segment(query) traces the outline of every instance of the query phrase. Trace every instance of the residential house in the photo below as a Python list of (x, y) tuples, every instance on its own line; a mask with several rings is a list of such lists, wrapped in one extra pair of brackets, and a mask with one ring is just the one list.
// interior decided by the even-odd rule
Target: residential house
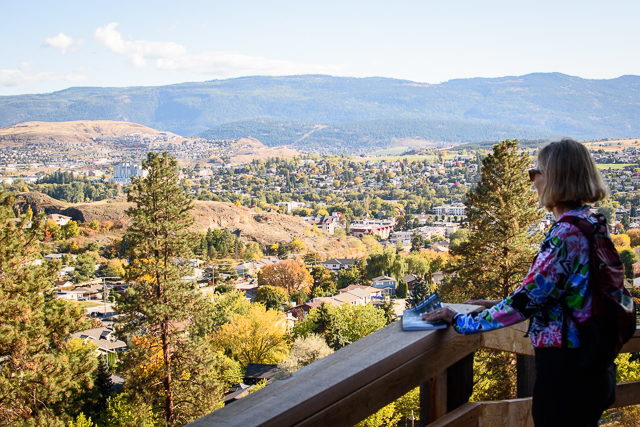
[(322, 266), (336, 273), (341, 269), (349, 269), (359, 261), (359, 259), (338, 259), (334, 258), (326, 261), (321, 262)]
[(271, 382), (277, 373), (278, 369), (276, 364), (269, 364), (249, 363), (245, 370), (245, 375), (243, 379), (243, 383), (250, 385), (256, 384), (263, 380), (267, 380), (267, 385)]
[(101, 327), (78, 332), (71, 335), (71, 338), (78, 338), (82, 339), (86, 342), (91, 342), (97, 346), (97, 352), (102, 354), (122, 352), (126, 349), (126, 343), (115, 336), (115, 330), (111, 327)]
[(50, 219), (54, 221), (57, 225), (62, 226), (66, 225), (72, 218), (70, 217), (57, 214), (49, 214), (51, 215), (47, 215), (46, 219)]
[(408, 287), (412, 287), (419, 279), (416, 275), (412, 274), (409, 274), (405, 276), (400, 279), (408, 285)]
[(371, 302), (372, 296), (371, 292), (360, 288), (356, 288), (348, 290), (345, 288), (338, 291), (339, 292), (338, 296), (345, 294), (349, 294), (354, 296), (358, 298), (361, 303), (356, 304), (358, 305), (365, 305)]
[(365, 305), (364, 299), (350, 292), (346, 292), (335, 295), (331, 297), (342, 304), (346, 304), (354, 306), (357, 305)]
[(304, 312), (306, 316), (312, 308), (318, 308), (324, 303), (337, 307), (338, 307), (342, 304), (331, 297), (318, 297), (297, 306), (299, 308)]
[(257, 261), (251, 261), (240, 264), (235, 267), (233, 267), (236, 272), (238, 276), (252, 275), (258, 273), (262, 267), (276, 263), (282, 260), (274, 256), (270, 256)]
[(358, 289), (364, 291), (365, 291), (369, 294), (371, 299), (378, 298), (383, 298), (383, 290), (375, 288), (371, 286), (357, 285), (350, 285), (337, 291), (340, 292), (348, 292), (353, 291)]
[(372, 287), (382, 290), (385, 294), (391, 295), (395, 295), (396, 291), (396, 280), (390, 277), (386, 276), (378, 276), (372, 280)]
[(63, 291), (72, 290), (75, 286), (76, 285), (72, 282), (67, 280), (58, 280), (54, 281), (54, 284), (56, 291)]

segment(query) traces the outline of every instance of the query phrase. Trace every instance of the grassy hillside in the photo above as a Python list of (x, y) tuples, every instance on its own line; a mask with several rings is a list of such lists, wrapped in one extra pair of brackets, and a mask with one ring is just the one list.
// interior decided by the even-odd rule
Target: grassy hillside
[[(625, 76), (610, 80), (588, 80), (556, 73), (514, 77), (461, 79), (433, 85), (383, 78), (349, 78), (314, 75), (279, 77), (252, 77), (155, 87), (109, 88), (74, 88), (50, 94), (0, 97), (0, 127), (29, 121), (110, 120), (128, 121), (185, 136), (196, 134), (227, 123), (263, 120), (271, 122), (322, 124), (371, 122), (386, 119), (423, 119), (428, 121), (459, 122), (497, 126), (512, 126), (537, 132), (571, 136), (584, 139), (634, 137), (640, 136), (640, 76)], [(461, 131), (456, 137), (462, 140), (476, 141), (477, 128), (451, 127)], [(324, 141), (331, 141), (334, 137), (328, 129)]]
[(256, 138), (268, 146), (287, 145), (298, 150), (325, 153), (338, 153), (343, 152), (362, 153), (382, 149), (408, 139), (416, 145), (430, 141), (436, 146), (455, 144), (466, 142), (495, 141), (508, 138), (527, 139), (552, 137), (553, 133), (509, 125), (455, 121), (414, 119), (385, 119), (361, 122), (335, 123), (325, 125), (289, 122), (275, 122), (262, 120), (237, 122), (225, 124), (201, 133), (197, 136), (209, 139), (233, 139), (249, 136)]

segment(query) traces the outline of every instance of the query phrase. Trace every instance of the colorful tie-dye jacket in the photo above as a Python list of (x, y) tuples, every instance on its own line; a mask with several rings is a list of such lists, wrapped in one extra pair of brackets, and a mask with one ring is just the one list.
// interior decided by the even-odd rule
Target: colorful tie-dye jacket
[[(565, 292), (569, 292), (566, 298), (569, 307), (573, 309), (574, 316), (578, 321), (588, 318), (591, 313), (591, 290), (588, 286), (589, 274), (589, 242), (576, 226), (568, 223), (556, 223), (547, 234), (536, 259), (523, 282), (513, 294), (495, 306), (478, 313), (458, 314), (453, 318), (453, 326), (458, 333), (471, 334), (495, 329), (511, 325), (530, 318), (530, 336), (534, 347), (562, 347), (562, 327), (563, 315), (559, 299)], [(569, 348), (579, 347), (577, 329), (571, 318), (567, 318)], [(563, 214), (586, 218), (594, 224), (597, 220), (590, 212), (587, 205)]]

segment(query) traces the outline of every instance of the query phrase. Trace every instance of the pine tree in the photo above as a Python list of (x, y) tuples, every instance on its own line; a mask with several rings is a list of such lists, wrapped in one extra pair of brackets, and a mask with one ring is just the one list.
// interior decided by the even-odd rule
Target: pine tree
[(109, 370), (108, 364), (105, 357), (100, 357), (97, 370), (96, 370), (93, 390), (94, 400), (92, 408), (93, 413), (98, 414), (106, 409), (107, 405), (107, 399), (111, 396), (113, 384)]
[(418, 278), (413, 285), (413, 289), (410, 294), (405, 301), (405, 305), (407, 309), (415, 307), (427, 299), (431, 295), (430, 286), (425, 278)]
[[(501, 300), (512, 293), (522, 282), (537, 251), (542, 235), (535, 230), (544, 212), (537, 209), (537, 196), (525, 171), (531, 162), (527, 153), (518, 153), (516, 141), (505, 140), (493, 147), (493, 152), (483, 159), (480, 180), (476, 188), (468, 193), (466, 202), (469, 233), (467, 240), (452, 248), (450, 253), (454, 258), (445, 271), (450, 274), (440, 289), (442, 300), (450, 302), (461, 302), (471, 299)], [(483, 400), (513, 398), (515, 388), (514, 355), (487, 350), (481, 350), (476, 353), (474, 370), (476, 374), (473, 400)]]
[(207, 311), (212, 307), (182, 278), (191, 272), (187, 262), (192, 255), (191, 248), (200, 243), (197, 235), (187, 230), (193, 221), (190, 215), (193, 203), (179, 184), (176, 160), (165, 152), (161, 155), (150, 152), (143, 166), (149, 175), (135, 180), (128, 194), (128, 201), (136, 204), (126, 212), (133, 220), (126, 236), (130, 242), (130, 263), (127, 270), (127, 276), (130, 286), (117, 307), (125, 316), (119, 328), (122, 332), (138, 335), (132, 339), (133, 346), (124, 359), (124, 373), (127, 388), (138, 398), (151, 403), (154, 408), (163, 412), (166, 424), (170, 426), (183, 424), (214, 410), (220, 403), (223, 392), (229, 382), (238, 380), (237, 375), (228, 376), (226, 372), (238, 372), (229, 367), (235, 363), (215, 352), (203, 333), (202, 325), (207, 323)]
[(441, 297), (448, 302), (460, 302), (470, 299), (503, 299), (513, 292), (517, 286), (521, 284), (537, 251), (542, 235), (535, 230), (544, 212), (537, 209), (537, 196), (525, 172), (530, 163), (529, 154), (517, 152), (517, 141), (506, 140), (493, 147), (493, 153), (483, 159), (480, 180), (476, 188), (467, 194), (466, 202), (469, 233), (468, 240), (451, 250), (454, 259), (446, 268), (447, 273), (451, 274), (450, 279), (440, 290)]
[(66, 341), (68, 335), (88, 327), (83, 311), (67, 301), (56, 299), (52, 290), (56, 272), (53, 264), (36, 265), (34, 261), (38, 255), (37, 245), (44, 228), (44, 221), (39, 217), (34, 217), (32, 228), (26, 229), (28, 218), (23, 218), (18, 222), (10, 221), (15, 217), (12, 208), (13, 198), (0, 192), (0, 425), (12, 426), (29, 425), (62, 425), (71, 416), (75, 415), (74, 398), (82, 394), (83, 390), (91, 386), (91, 375), (97, 363), (93, 354), (95, 348), (78, 340)]

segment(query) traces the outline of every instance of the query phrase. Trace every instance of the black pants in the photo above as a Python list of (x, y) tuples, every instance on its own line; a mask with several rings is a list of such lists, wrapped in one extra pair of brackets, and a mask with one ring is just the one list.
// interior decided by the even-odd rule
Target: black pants
[(597, 371), (584, 369), (579, 366), (577, 349), (543, 348), (535, 350), (536, 380), (534, 384), (532, 413), (535, 427), (544, 427), (557, 426), (596, 427), (602, 414), (615, 400), (616, 374), (616, 367), (613, 363), (608, 369)]

